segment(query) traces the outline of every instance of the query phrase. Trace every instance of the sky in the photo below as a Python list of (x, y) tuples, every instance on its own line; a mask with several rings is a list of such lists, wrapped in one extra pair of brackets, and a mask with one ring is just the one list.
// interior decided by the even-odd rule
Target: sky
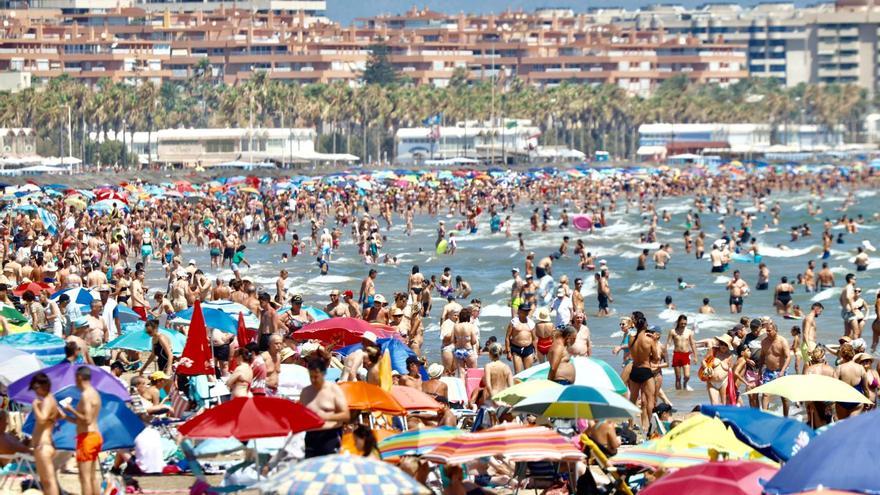
[[(596, 0), (579, 0), (573, 1), (559, 0), (369, 0), (327, 0), (328, 16), (333, 20), (348, 26), (355, 18), (372, 16), (383, 13), (402, 13), (415, 6), (419, 8), (425, 7), (446, 13), (456, 13), (461, 12), (476, 13), (500, 12), (507, 9), (531, 11), (537, 8), (550, 6), (571, 8), (577, 11), (604, 6), (619, 6), (627, 8), (635, 8), (646, 5), (660, 3), (674, 3), (692, 7), (708, 3), (707, 0), (615, 0), (608, 1)], [(758, 3), (757, 1), (738, 1), (743, 5)]]

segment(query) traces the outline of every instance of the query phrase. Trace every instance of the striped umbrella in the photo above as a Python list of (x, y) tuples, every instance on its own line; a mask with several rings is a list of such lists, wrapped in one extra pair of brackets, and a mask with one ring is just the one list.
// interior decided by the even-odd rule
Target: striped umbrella
[(254, 487), (264, 493), (299, 495), (400, 495), (431, 494), (428, 488), (420, 484), (394, 465), (362, 456), (338, 455), (329, 455), (309, 459), (295, 464), (273, 475), (270, 479), (260, 483)]
[(438, 446), (465, 433), (461, 429), (449, 426), (440, 426), (442, 427), (412, 430), (388, 437), (378, 443), (378, 449), (383, 460), (391, 460), (407, 455), (423, 455), (431, 451)]
[(579, 385), (571, 385), (563, 387), (547, 389), (522, 400), (515, 405), (513, 411), (524, 412), (547, 417), (558, 418), (603, 419), (637, 417), (641, 410), (628, 400), (612, 391), (598, 388)]
[[(575, 379), (574, 384), (609, 390), (622, 394), (627, 392), (627, 387), (619, 375), (609, 364), (602, 360), (594, 358), (579, 356), (572, 358), (571, 362), (575, 370)], [(538, 379), (547, 379), (550, 368), (549, 361), (539, 365), (533, 366), (517, 374), (514, 378), (523, 381)]]
[(437, 447), (423, 456), (424, 460), (444, 464), (459, 464), (494, 455), (500, 455), (512, 461), (555, 461), (582, 460), (585, 456), (568, 441), (556, 432), (545, 427), (504, 424), (474, 433), (463, 434)]
[(509, 405), (515, 405), (522, 400), (535, 394), (550, 389), (557, 389), (562, 388), (562, 385), (548, 380), (540, 379), (535, 379), (518, 383), (495, 394), (491, 399), (497, 402), (502, 402)]

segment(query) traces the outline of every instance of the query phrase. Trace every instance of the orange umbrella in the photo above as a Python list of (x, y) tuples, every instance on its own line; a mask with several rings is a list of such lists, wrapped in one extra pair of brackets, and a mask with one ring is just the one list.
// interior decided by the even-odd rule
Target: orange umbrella
[(360, 411), (364, 411), (379, 412), (394, 415), (406, 415), (406, 410), (394, 398), (390, 393), (375, 385), (364, 382), (344, 382), (339, 385), (345, 395), (350, 409)]
[(408, 411), (435, 411), (444, 408), (441, 404), (433, 398), (420, 390), (411, 387), (394, 385), (391, 390), (391, 395), (402, 407)]

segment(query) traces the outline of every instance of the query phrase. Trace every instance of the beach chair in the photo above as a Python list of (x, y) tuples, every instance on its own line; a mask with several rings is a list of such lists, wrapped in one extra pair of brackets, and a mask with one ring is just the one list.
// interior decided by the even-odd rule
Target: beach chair
[(627, 481), (609, 461), (608, 458), (595, 442), (586, 434), (582, 434), (579, 439), (588, 452), (588, 458), (593, 459), (603, 472), (613, 480), (618, 492), (627, 495), (634, 495), (627, 482)]
[(656, 413), (652, 413), (648, 431), (647, 434), (647, 438), (650, 439), (660, 437), (666, 434), (668, 430), (668, 425), (663, 421), (659, 417)]
[(26, 476), (30, 476), (34, 480), (38, 480), (35, 463), (33, 456), (21, 453), (6, 455), (0, 455), (0, 461), (5, 461), (9, 463), (0, 470), (0, 492), (4, 492), (11, 489), (17, 478)]
[(523, 462), (517, 463), (516, 470), (514, 478), (518, 480), (527, 480), (525, 486), (518, 484), (514, 493), (518, 494), (521, 489), (532, 490), (536, 493), (543, 491), (557, 484), (560, 477), (558, 470), (559, 464), (545, 461), (540, 462)]

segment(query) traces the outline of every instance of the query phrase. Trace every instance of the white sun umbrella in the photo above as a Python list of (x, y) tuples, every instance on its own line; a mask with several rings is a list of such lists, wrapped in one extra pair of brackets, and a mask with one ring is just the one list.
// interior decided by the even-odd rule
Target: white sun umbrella
[(0, 345), (0, 372), (0, 384), (6, 386), (29, 374), (37, 371), (45, 367), (45, 366), (35, 355), (19, 350), (7, 345)]
[[(626, 393), (627, 387), (617, 372), (606, 362), (596, 358), (577, 356), (570, 360), (575, 369), (575, 377), (574, 384), (587, 386), (614, 391), (621, 394)], [(523, 381), (527, 381), (535, 379), (547, 379), (550, 367), (549, 362), (533, 366), (517, 374), (514, 378)]]

